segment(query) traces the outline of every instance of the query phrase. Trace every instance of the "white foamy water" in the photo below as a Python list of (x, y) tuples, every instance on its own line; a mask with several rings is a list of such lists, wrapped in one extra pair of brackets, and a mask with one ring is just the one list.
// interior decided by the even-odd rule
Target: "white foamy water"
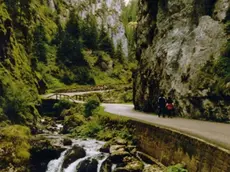
[[(100, 141), (94, 140), (74, 140), (73, 143), (73, 145), (79, 145), (79, 146), (84, 148), (86, 152), (86, 156), (83, 158), (77, 160), (71, 164), (65, 169), (62, 171), (62, 169), (61, 169), (64, 159), (66, 151), (64, 151), (58, 159), (50, 161), (47, 168), (46, 172), (71, 172), (75, 172), (76, 170), (77, 165), (84, 160), (88, 159), (89, 158), (93, 158), (97, 159), (98, 163), (98, 172), (100, 171), (100, 168), (102, 164), (106, 159), (108, 156), (108, 154), (105, 154), (98, 151), (100, 147), (105, 143)], [(69, 149), (71, 149), (70, 147)]]

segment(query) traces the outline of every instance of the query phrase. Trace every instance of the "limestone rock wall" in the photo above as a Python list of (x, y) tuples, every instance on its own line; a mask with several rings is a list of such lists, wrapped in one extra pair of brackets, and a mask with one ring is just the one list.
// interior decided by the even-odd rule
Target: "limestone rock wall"
[(225, 80), (221, 86), (225, 91), (221, 92), (221, 96), (216, 90), (217, 84), (221, 78), (215, 74), (215, 70), (208, 71), (219, 59), (222, 55), (222, 52), (228, 42), (229, 36), (226, 32), (225, 26), (229, 19), (230, 2), (226, 0), (159, 0), (154, 1), (148, 0), (139, 0), (139, 18), (137, 30), (137, 48), (136, 56), (140, 66), (134, 74), (134, 100), (135, 108), (146, 111), (157, 110), (157, 98), (161, 92), (166, 96), (170, 96), (174, 99), (178, 115), (188, 116), (194, 118), (202, 118), (216, 120), (227, 120), (230, 115), (230, 106), (229, 81)]
[(84, 18), (88, 15), (93, 15), (96, 17), (99, 29), (100, 28), (102, 23), (104, 26), (108, 31), (110, 35), (113, 40), (115, 46), (115, 48), (119, 41), (121, 41), (122, 42), (123, 50), (126, 56), (128, 56), (128, 41), (125, 34), (125, 29), (123, 24), (121, 20), (121, 16), (123, 8), (125, 4), (123, 0), (64, 0), (64, 1), (73, 6), (77, 8), (82, 18)]

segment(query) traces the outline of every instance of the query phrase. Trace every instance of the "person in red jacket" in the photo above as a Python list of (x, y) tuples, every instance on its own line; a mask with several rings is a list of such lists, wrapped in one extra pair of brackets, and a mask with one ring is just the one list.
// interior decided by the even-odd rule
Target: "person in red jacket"
[(168, 117), (172, 117), (174, 113), (174, 107), (173, 102), (171, 98), (172, 97), (168, 97), (167, 101), (166, 102), (166, 108), (168, 116)]

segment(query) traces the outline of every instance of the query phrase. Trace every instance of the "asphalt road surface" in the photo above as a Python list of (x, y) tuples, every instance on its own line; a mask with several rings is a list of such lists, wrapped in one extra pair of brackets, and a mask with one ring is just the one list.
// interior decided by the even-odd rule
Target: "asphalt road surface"
[(135, 111), (133, 105), (115, 104), (101, 104), (105, 107), (105, 111), (122, 116), (124, 116), (132, 118), (137, 120), (146, 122), (151, 123), (157, 126), (160, 126), (165, 128), (172, 129), (191, 136), (198, 138), (202, 140), (210, 143), (222, 148), (224, 148), (230, 151), (230, 124), (226, 124), (213, 122), (202, 121), (189, 119), (177, 118), (167, 118), (160, 117), (156, 116), (158, 115), (142, 113), (144, 112)]

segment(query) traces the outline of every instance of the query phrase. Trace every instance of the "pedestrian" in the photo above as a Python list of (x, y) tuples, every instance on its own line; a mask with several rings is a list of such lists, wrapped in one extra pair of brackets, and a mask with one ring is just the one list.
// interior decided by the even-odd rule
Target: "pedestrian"
[(165, 117), (165, 110), (166, 104), (166, 100), (163, 95), (162, 93), (158, 99), (158, 116), (159, 118), (162, 114), (163, 117)]
[(174, 112), (174, 108), (173, 101), (171, 97), (168, 97), (167, 101), (166, 102), (166, 108), (168, 117), (173, 117)]

